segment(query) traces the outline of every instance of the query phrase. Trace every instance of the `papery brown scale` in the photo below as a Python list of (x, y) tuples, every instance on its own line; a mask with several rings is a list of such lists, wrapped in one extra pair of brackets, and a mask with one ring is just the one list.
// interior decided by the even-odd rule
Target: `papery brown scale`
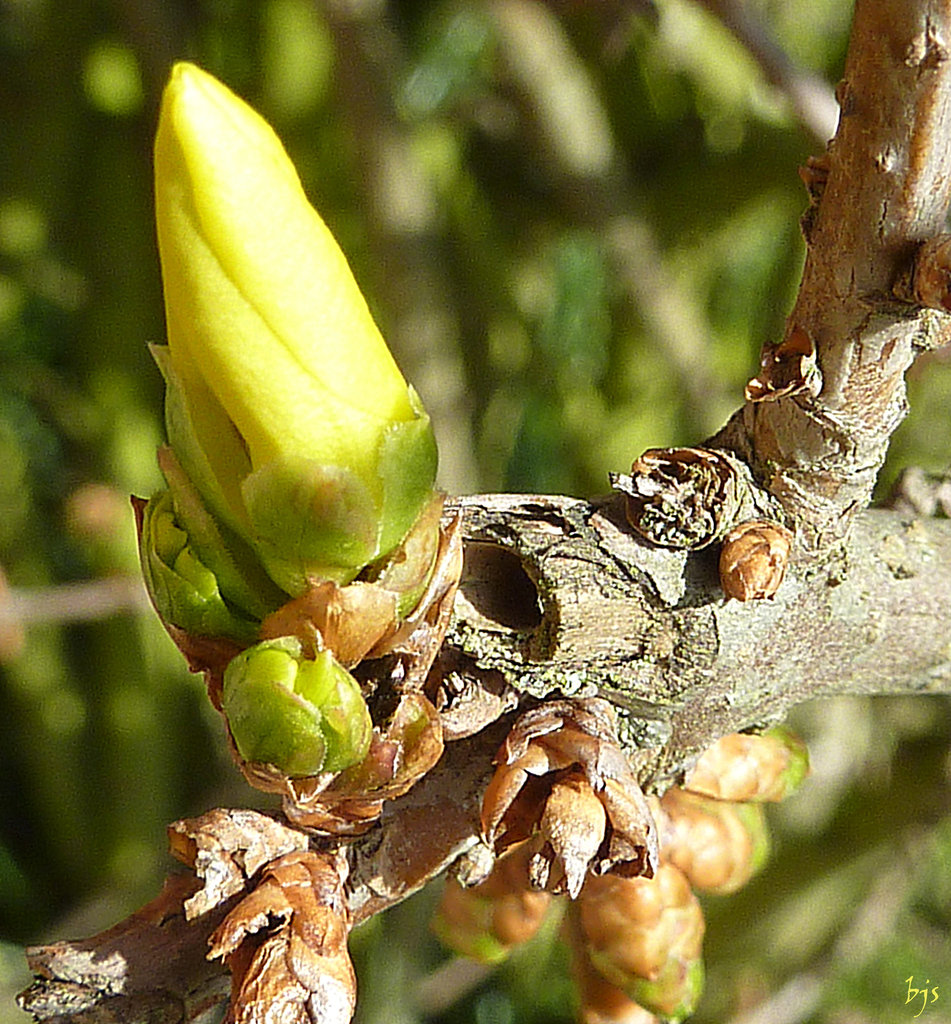
[[(513, 768), (508, 766), (504, 768), (497, 768), (484, 793), (481, 808), (481, 823), (482, 833), (488, 844), (497, 849), (502, 826), (503, 819), (507, 814), (511, 819), (513, 805), (528, 779), (528, 773), (517, 767)], [(534, 809), (529, 812), (529, 823), (519, 838), (528, 838), (534, 819)], [(497, 851), (503, 852), (504, 848)]]
[(290, 601), (263, 620), (260, 633), (262, 640), (294, 635), (300, 640), (304, 651), (312, 655), (319, 650), (330, 649), (345, 668), (351, 668), (360, 662), (388, 631), (394, 627), (397, 620), (397, 595), (372, 584), (356, 583), (341, 587), (331, 581), (323, 581), (312, 586), (298, 597)]
[[(443, 636), (448, 622), (447, 611), (461, 575), (462, 551), (458, 512), (439, 525), (445, 497), (441, 494), (432, 501), (403, 542), (371, 579), (340, 586), (328, 580), (314, 582), (304, 593), (279, 608), (262, 622), (261, 639), (296, 636), (308, 651), (330, 649), (343, 666), (350, 669), (368, 657), (379, 657), (394, 651), (405, 654), (413, 664), (412, 685), (421, 685), (439, 646), (429, 641)], [(405, 611), (401, 606), (409, 594), (413, 606)]]
[[(524, 784), (513, 801), (506, 806), (504, 814), (491, 837), (486, 833), (486, 839), (492, 846), (497, 855), (501, 855), (528, 840), (532, 840), (534, 869), (532, 874), (533, 884), (543, 887), (547, 884), (551, 861), (556, 855), (540, 832), (541, 822), (546, 813), (549, 799), (552, 794), (552, 782), (550, 778), (527, 775)], [(554, 807), (548, 817), (558, 813)], [(548, 867), (542, 867), (541, 859), (546, 861)], [(561, 828), (570, 827), (566, 821)]]
[(540, 849), (530, 869), (536, 886), (556, 893), (567, 892), (572, 899), (576, 898), (584, 882), (589, 866), (596, 856), (604, 840), (607, 816), (603, 805), (582, 773), (574, 771), (556, 780), (552, 786), (539, 821)]
[(630, 475), (610, 474), (611, 486), (625, 494), (626, 515), (630, 525), (649, 541), (661, 547), (699, 549), (717, 541), (736, 519), (748, 484), (748, 472), (740, 461), (725, 451), (699, 448), (648, 449), (632, 465)]
[(264, 865), (289, 853), (306, 850), (309, 844), (308, 836), (269, 816), (250, 809), (215, 809), (196, 818), (177, 821), (167, 828), (170, 851), (179, 861), (191, 867), (204, 886), (183, 904), (187, 920), (191, 920), (207, 912), (245, 889), (249, 879)]
[(801, 326), (794, 326), (780, 343), (765, 346), (762, 353), (760, 375), (748, 382), (745, 392), (746, 400), (754, 403), (774, 400), (808, 391), (817, 392), (821, 379), (817, 365), (815, 344), (809, 334)]
[[(603, 763), (608, 758), (607, 751), (608, 746), (603, 735), (592, 735), (578, 727), (562, 729), (548, 734), (538, 741), (538, 745), (545, 750), (549, 765), (549, 771), (567, 768), (573, 765), (580, 765), (585, 771), (592, 785), (596, 786), (607, 765)], [(585, 723), (589, 728), (592, 723)], [(603, 728), (599, 723), (596, 727)]]
[(367, 654), (368, 659), (390, 658), (393, 663), (390, 675), (393, 685), (403, 692), (423, 689), (435, 660), (440, 651), (453, 614), (454, 600), (461, 576), (463, 564), (461, 513), (457, 510), (446, 516), (439, 532), (439, 546), (433, 570), (418, 603), (408, 614), (403, 615), (394, 631), (383, 636)]
[[(614, 873), (622, 877), (652, 877), (659, 861), (658, 838), (656, 825), (647, 802), (639, 786), (631, 787), (614, 778), (607, 778), (599, 796), (605, 807), (611, 828), (597, 862), (591, 867), (594, 874)], [(650, 828), (645, 831), (644, 822), (650, 823)]]
[(348, 1024), (355, 1008), (356, 982), (347, 946), (351, 918), (342, 892), (347, 870), (345, 856), (298, 852), (276, 859), (264, 869), (259, 884), (235, 906), (209, 939), (209, 959), (224, 958), (232, 972), (232, 996), (227, 1021), (239, 1024)]
[(483, 797), (481, 816), (485, 841), (499, 853), (535, 834), (531, 873), (533, 884), (577, 896), (588, 872), (616, 871), (651, 874), (657, 860), (656, 831), (637, 781), (619, 747), (612, 708), (601, 699), (550, 701), (523, 714), (514, 724), (497, 757), (498, 767)]

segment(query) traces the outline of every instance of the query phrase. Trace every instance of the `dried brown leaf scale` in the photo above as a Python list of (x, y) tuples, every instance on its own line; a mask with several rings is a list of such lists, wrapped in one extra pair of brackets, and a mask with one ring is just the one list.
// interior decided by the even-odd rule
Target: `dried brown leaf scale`
[(728, 529), (740, 507), (741, 485), (737, 467), (726, 453), (698, 448), (673, 448), (647, 450), (632, 464), (630, 476), (616, 474), (611, 477), (612, 486), (626, 494), (626, 512), (629, 523), (648, 540), (660, 546), (679, 548), (700, 548), (714, 542)]
[(802, 327), (795, 326), (780, 344), (765, 346), (762, 354), (760, 375), (750, 380), (745, 389), (745, 398), (750, 402), (774, 401), (780, 398), (806, 392), (817, 393), (821, 387), (821, 378), (816, 361), (816, 351), (814, 341)]
[(532, 840), (534, 853), (530, 865), (532, 882), (539, 887), (576, 896), (589, 873), (652, 874), (657, 864), (656, 828), (641, 790), (617, 741), (615, 718), (611, 706), (601, 699), (550, 701), (524, 713), (511, 729), (496, 759), (498, 766), (483, 796), (481, 818), (485, 841), (499, 853), (522, 841)]
[(257, 886), (229, 913), (209, 939), (209, 959), (225, 958), (232, 972), (232, 1001), (225, 1024), (349, 1024), (356, 1004), (356, 980), (347, 946), (351, 920), (342, 889), (346, 876), (346, 858), (301, 851), (280, 858), (267, 865)]

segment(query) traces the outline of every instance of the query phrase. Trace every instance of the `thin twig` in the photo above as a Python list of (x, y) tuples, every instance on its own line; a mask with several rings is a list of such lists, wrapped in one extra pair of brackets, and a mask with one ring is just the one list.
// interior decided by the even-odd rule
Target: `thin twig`
[(699, 0), (734, 36), (747, 50), (760, 67), (768, 81), (787, 98), (798, 120), (823, 147), (834, 134), (838, 117), (838, 108), (831, 86), (820, 77), (798, 67), (757, 18), (748, 4), (741, 4), (733, 0)]
[(113, 576), (100, 579), (33, 589), (10, 588), (0, 601), (0, 629), (16, 626), (93, 621), (116, 615), (142, 612), (149, 608), (149, 599), (140, 576)]

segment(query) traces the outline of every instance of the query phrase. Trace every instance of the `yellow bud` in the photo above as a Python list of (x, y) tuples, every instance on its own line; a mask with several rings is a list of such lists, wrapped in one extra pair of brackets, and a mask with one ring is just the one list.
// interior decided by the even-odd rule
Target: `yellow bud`
[(310, 205), (287, 153), (265, 120), (215, 78), (189, 63), (174, 66), (163, 99), (155, 145), (156, 213), (167, 317), (168, 351), (159, 357), (169, 390), (166, 409), (171, 446), (208, 508), (254, 547), (273, 580), (294, 595), (316, 578), (346, 579), (393, 548), (409, 530), (432, 491), (436, 453), (427, 416), (400, 373), (369, 312), (345, 258), (319, 214)]

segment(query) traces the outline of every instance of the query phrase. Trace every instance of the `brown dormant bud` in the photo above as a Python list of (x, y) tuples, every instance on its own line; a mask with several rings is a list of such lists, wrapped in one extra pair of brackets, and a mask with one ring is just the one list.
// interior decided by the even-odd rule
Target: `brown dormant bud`
[(809, 755), (804, 742), (786, 727), (777, 726), (763, 733), (735, 733), (724, 736), (703, 753), (684, 779), (683, 788), (719, 800), (776, 802), (784, 799), (797, 789), (809, 772)]
[(720, 552), (719, 569), (721, 586), (727, 597), (743, 601), (767, 598), (776, 593), (785, 575), (791, 548), (792, 534), (784, 527), (776, 523), (756, 520), (742, 523), (727, 534)]
[(693, 1011), (702, 989), (703, 973), (701, 954), (704, 925), (703, 913), (685, 875), (674, 864), (662, 863), (653, 878), (622, 878), (612, 875), (589, 879), (578, 905), (581, 927), (592, 964), (606, 978), (644, 1008), (665, 1018), (682, 1020)]
[(552, 899), (551, 893), (532, 890), (529, 880), (529, 860), (532, 855), (530, 844), (523, 844), (497, 860), (488, 878), (476, 885), (464, 888), (455, 878), (448, 879), (432, 923), (433, 930), (446, 945), (460, 954), (482, 963), (496, 963), (504, 959), (514, 947), (532, 938), (544, 920)]
[(571, 950), (571, 966), (579, 1001), (578, 1016), (579, 1024), (658, 1024), (658, 1019), (650, 1012), (632, 1000), (625, 991), (607, 980), (595, 967), (591, 961), (576, 909), (572, 906), (563, 918), (562, 935)]
[(661, 830), (661, 857), (682, 870), (695, 889), (720, 895), (730, 894), (743, 887), (765, 862), (769, 851), (769, 840), (762, 803), (741, 803), (717, 800), (695, 794), (674, 786), (661, 799), (658, 825)]

